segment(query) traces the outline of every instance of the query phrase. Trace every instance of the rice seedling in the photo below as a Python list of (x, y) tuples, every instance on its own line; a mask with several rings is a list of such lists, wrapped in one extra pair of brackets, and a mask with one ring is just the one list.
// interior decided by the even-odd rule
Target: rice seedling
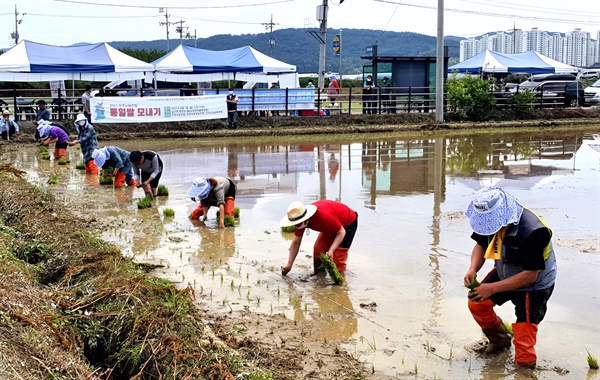
[(202, 265), (201, 268), (201, 273), (204, 273), (205, 271), (205, 265)]
[(240, 209), (239, 207), (235, 207), (234, 210), (234, 216), (235, 218), (239, 218), (240, 214)]
[(62, 157), (60, 158), (59, 158), (57, 162), (59, 166), (60, 165), (67, 165), (65, 164), (70, 163), (70, 160), (68, 158)]
[(371, 373), (374, 374), (375, 372), (375, 368), (374, 364), (371, 364)]
[(167, 187), (164, 185), (159, 185), (157, 189), (157, 196), (167, 196), (169, 195), (169, 191)]
[(587, 359), (588, 365), (590, 369), (598, 370), (599, 368), (598, 362), (597, 358), (592, 355), (586, 347), (587, 355)]
[(319, 357), (317, 364), (319, 368), (322, 368), (324, 364), (323, 360), (320, 358)]
[(414, 374), (417, 375), (418, 375), (418, 364), (415, 360), (414, 367)]
[(280, 289), (278, 286), (277, 291), (277, 296), (279, 299), (280, 295)]
[(45, 146), (40, 146), (39, 149), (39, 153), (48, 153), (48, 148)]
[(235, 282), (232, 278), (230, 285), (231, 289), (233, 290), (235, 286)]
[(171, 208), (165, 208), (163, 211), (164, 218), (165, 217), (173, 217), (175, 215), (175, 211)]
[(59, 183), (59, 179), (58, 175), (51, 175), (48, 180), (47, 183), (52, 185), (53, 184), (57, 184)]
[(325, 253), (321, 253), (320, 258), (327, 272), (333, 281), (335, 285), (342, 285), (344, 281), (343, 277), (340, 274), (335, 264)]
[(512, 336), (514, 336), (512, 324), (508, 322), (504, 321), (503, 322), (504, 326), (508, 333)]
[(341, 351), (339, 345), (336, 345), (334, 349), (335, 354), (339, 355)]
[(288, 226), (286, 227), (281, 227), (281, 231), (283, 232), (290, 233), (294, 232), (295, 226)]
[(112, 185), (114, 180), (113, 177), (101, 176), (99, 176), (99, 184), (104, 185)]
[(81, 163), (77, 163), (75, 167), (76, 169), (80, 170), (84, 170), (85, 168), (85, 164), (80, 162)]
[(152, 198), (150, 197), (145, 197), (139, 200), (138, 199), (137, 205), (138, 209), (141, 209), (148, 208), (152, 207)]
[(235, 224), (235, 219), (233, 216), (229, 215), (225, 215), (224, 220), (224, 226), (229, 227), (233, 227)]
[(308, 351), (309, 351), (307, 347), (303, 346), (302, 345), (299, 349), (299, 353), (302, 355), (307, 355)]
[(40, 154), (40, 158), (44, 160), (50, 160), (51, 157), (49, 153), (45, 152)]
[(470, 288), (468, 289), (472, 290), (479, 286), (480, 284), (477, 280), (476, 278), (473, 278), (471, 282), (469, 284), (465, 284), (465, 287)]
[(373, 337), (373, 342), (371, 342), (367, 340), (367, 344), (368, 344), (371, 350), (376, 351), (377, 349), (376, 342), (374, 336)]
[(220, 281), (222, 285), (224, 281), (224, 276), (221, 272), (220, 275)]
[(449, 354), (449, 358), (447, 359), (452, 360), (453, 356), (453, 343), (450, 348)]

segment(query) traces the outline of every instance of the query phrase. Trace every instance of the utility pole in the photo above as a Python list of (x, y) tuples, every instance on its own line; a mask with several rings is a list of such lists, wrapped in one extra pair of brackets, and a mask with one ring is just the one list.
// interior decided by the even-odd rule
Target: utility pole
[(167, 51), (170, 51), (169, 34), (169, 25), (173, 25), (177, 23), (173, 22), (169, 22), (169, 19), (168, 8), (159, 8), (159, 12), (162, 13), (164, 9), (165, 17), (165, 22), (159, 22), (159, 26), (165, 25), (166, 27), (167, 49)]
[(278, 24), (273, 23), (273, 16), (271, 13), (271, 18), (270, 22), (266, 23), (261, 23), (267, 28), (265, 29), (270, 30), (270, 37), (269, 41), (270, 53), (271, 58), (272, 56), (272, 52), (274, 44), (275, 46), (275, 41), (273, 37), (273, 26)]
[[(174, 24), (179, 24), (178, 28), (177, 26), (176, 29), (176, 33), (179, 33), (180, 35), (180, 45), (182, 45), (183, 37), (183, 29), (184, 31), (183, 23), (187, 22), (180, 19), (178, 22), (174, 22)], [(188, 29), (186, 26), (185, 29)]]
[(444, 75), (445, 65), (444, 42), (444, 0), (438, 0), (437, 19), (437, 35), (436, 58), (436, 107), (435, 118), (437, 123), (442, 123), (444, 120)]
[[(18, 16), (21, 14), (17, 12), (17, 7), (15, 3), (15, 30), (12, 34), (11, 32), (11, 38), (15, 40), (15, 45), (17, 45), (19, 41), (18, 25), (22, 23), (23, 19), (24, 18), (18, 19)], [(22, 16), (26, 15), (26, 13), (23, 13)]]
[(319, 63), (319, 67), (318, 88), (324, 88), (324, 82), (326, 54), (326, 43), (327, 39), (326, 35), (327, 29), (328, 2), (329, 0), (323, 0), (323, 4), (317, 7), (317, 20), (320, 21), (320, 46)]
[(196, 29), (194, 29), (194, 33), (192, 37), (191, 33), (190, 35), (189, 28), (185, 28), (189, 30), (186, 33), (186, 39), (188, 39), (188, 40), (193, 38), (194, 40), (194, 47), (197, 48), (197, 38)]

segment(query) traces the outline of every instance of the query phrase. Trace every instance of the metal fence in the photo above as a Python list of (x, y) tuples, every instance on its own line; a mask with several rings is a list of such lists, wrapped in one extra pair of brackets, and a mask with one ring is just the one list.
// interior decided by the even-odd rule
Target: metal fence
[[(362, 87), (354, 88), (341, 88), (339, 94), (329, 95), (327, 89), (314, 89), (314, 108), (311, 100), (309, 109), (294, 109), (295, 95), (288, 90), (284, 90), (285, 95), (270, 102), (265, 102), (264, 97), (269, 89), (253, 89), (249, 95), (243, 95), (251, 105), (249, 113), (265, 116), (361, 115), (407, 113), (429, 113), (435, 111), (435, 87), (384, 87), (371, 94), (364, 94)], [(50, 94), (50, 90), (41, 89), (0, 90), (0, 111), (9, 110), (13, 113), (16, 120), (35, 120), (39, 100), (44, 99), (52, 120), (74, 119), (78, 113), (84, 112), (81, 97), (84, 89), (68, 89), (65, 93), (73, 95), (65, 97), (60, 91), (55, 99)], [(555, 107), (563, 107), (573, 105), (565, 95), (566, 91), (538, 92), (532, 107), (536, 108)], [(498, 108), (512, 108), (517, 107), (512, 100), (513, 92), (496, 92), (491, 90), (490, 94), (496, 98)], [(217, 89), (216, 93), (226, 93), (228, 89)], [(452, 110), (445, 101), (445, 111)], [(133, 89), (140, 95), (140, 89)]]

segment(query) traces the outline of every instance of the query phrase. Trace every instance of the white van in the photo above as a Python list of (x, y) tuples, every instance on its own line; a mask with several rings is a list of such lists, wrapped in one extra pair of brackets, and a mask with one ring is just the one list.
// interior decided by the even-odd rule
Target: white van
[(584, 79), (595, 78), (600, 76), (600, 69), (586, 69), (584, 70), (579, 72), (577, 77), (579, 78), (577, 79)]

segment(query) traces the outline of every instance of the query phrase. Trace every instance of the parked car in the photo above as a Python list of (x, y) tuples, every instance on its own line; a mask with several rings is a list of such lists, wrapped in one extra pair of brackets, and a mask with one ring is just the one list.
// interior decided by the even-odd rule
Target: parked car
[[(556, 80), (557, 74), (552, 77), (545, 77), (551, 79), (545, 79), (541, 81), (534, 81), (528, 80), (522, 83), (518, 86), (517, 91), (522, 91), (526, 89), (533, 92), (536, 96), (539, 102), (548, 103), (564, 104), (565, 107), (572, 107), (583, 106), (585, 102), (584, 93), (584, 87), (580, 81), (572, 80)], [(573, 79), (576, 76), (570, 75)]]
[(585, 103), (591, 105), (600, 105), (600, 80), (598, 80), (588, 87), (584, 89), (584, 95)]
[(539, 74), (531, 75), (528, 79), (527, 81), (533, 82), (552, 81), (573, 81), (578, 80), (576, 76), (572, 74), (563, 74), (548, 73), (544, 74)]
[(587, 69), (582, 71), (578, 74), (578, 78), (581, 79), (586, 79), (595, 78), (600, 76), (600, 69)]

